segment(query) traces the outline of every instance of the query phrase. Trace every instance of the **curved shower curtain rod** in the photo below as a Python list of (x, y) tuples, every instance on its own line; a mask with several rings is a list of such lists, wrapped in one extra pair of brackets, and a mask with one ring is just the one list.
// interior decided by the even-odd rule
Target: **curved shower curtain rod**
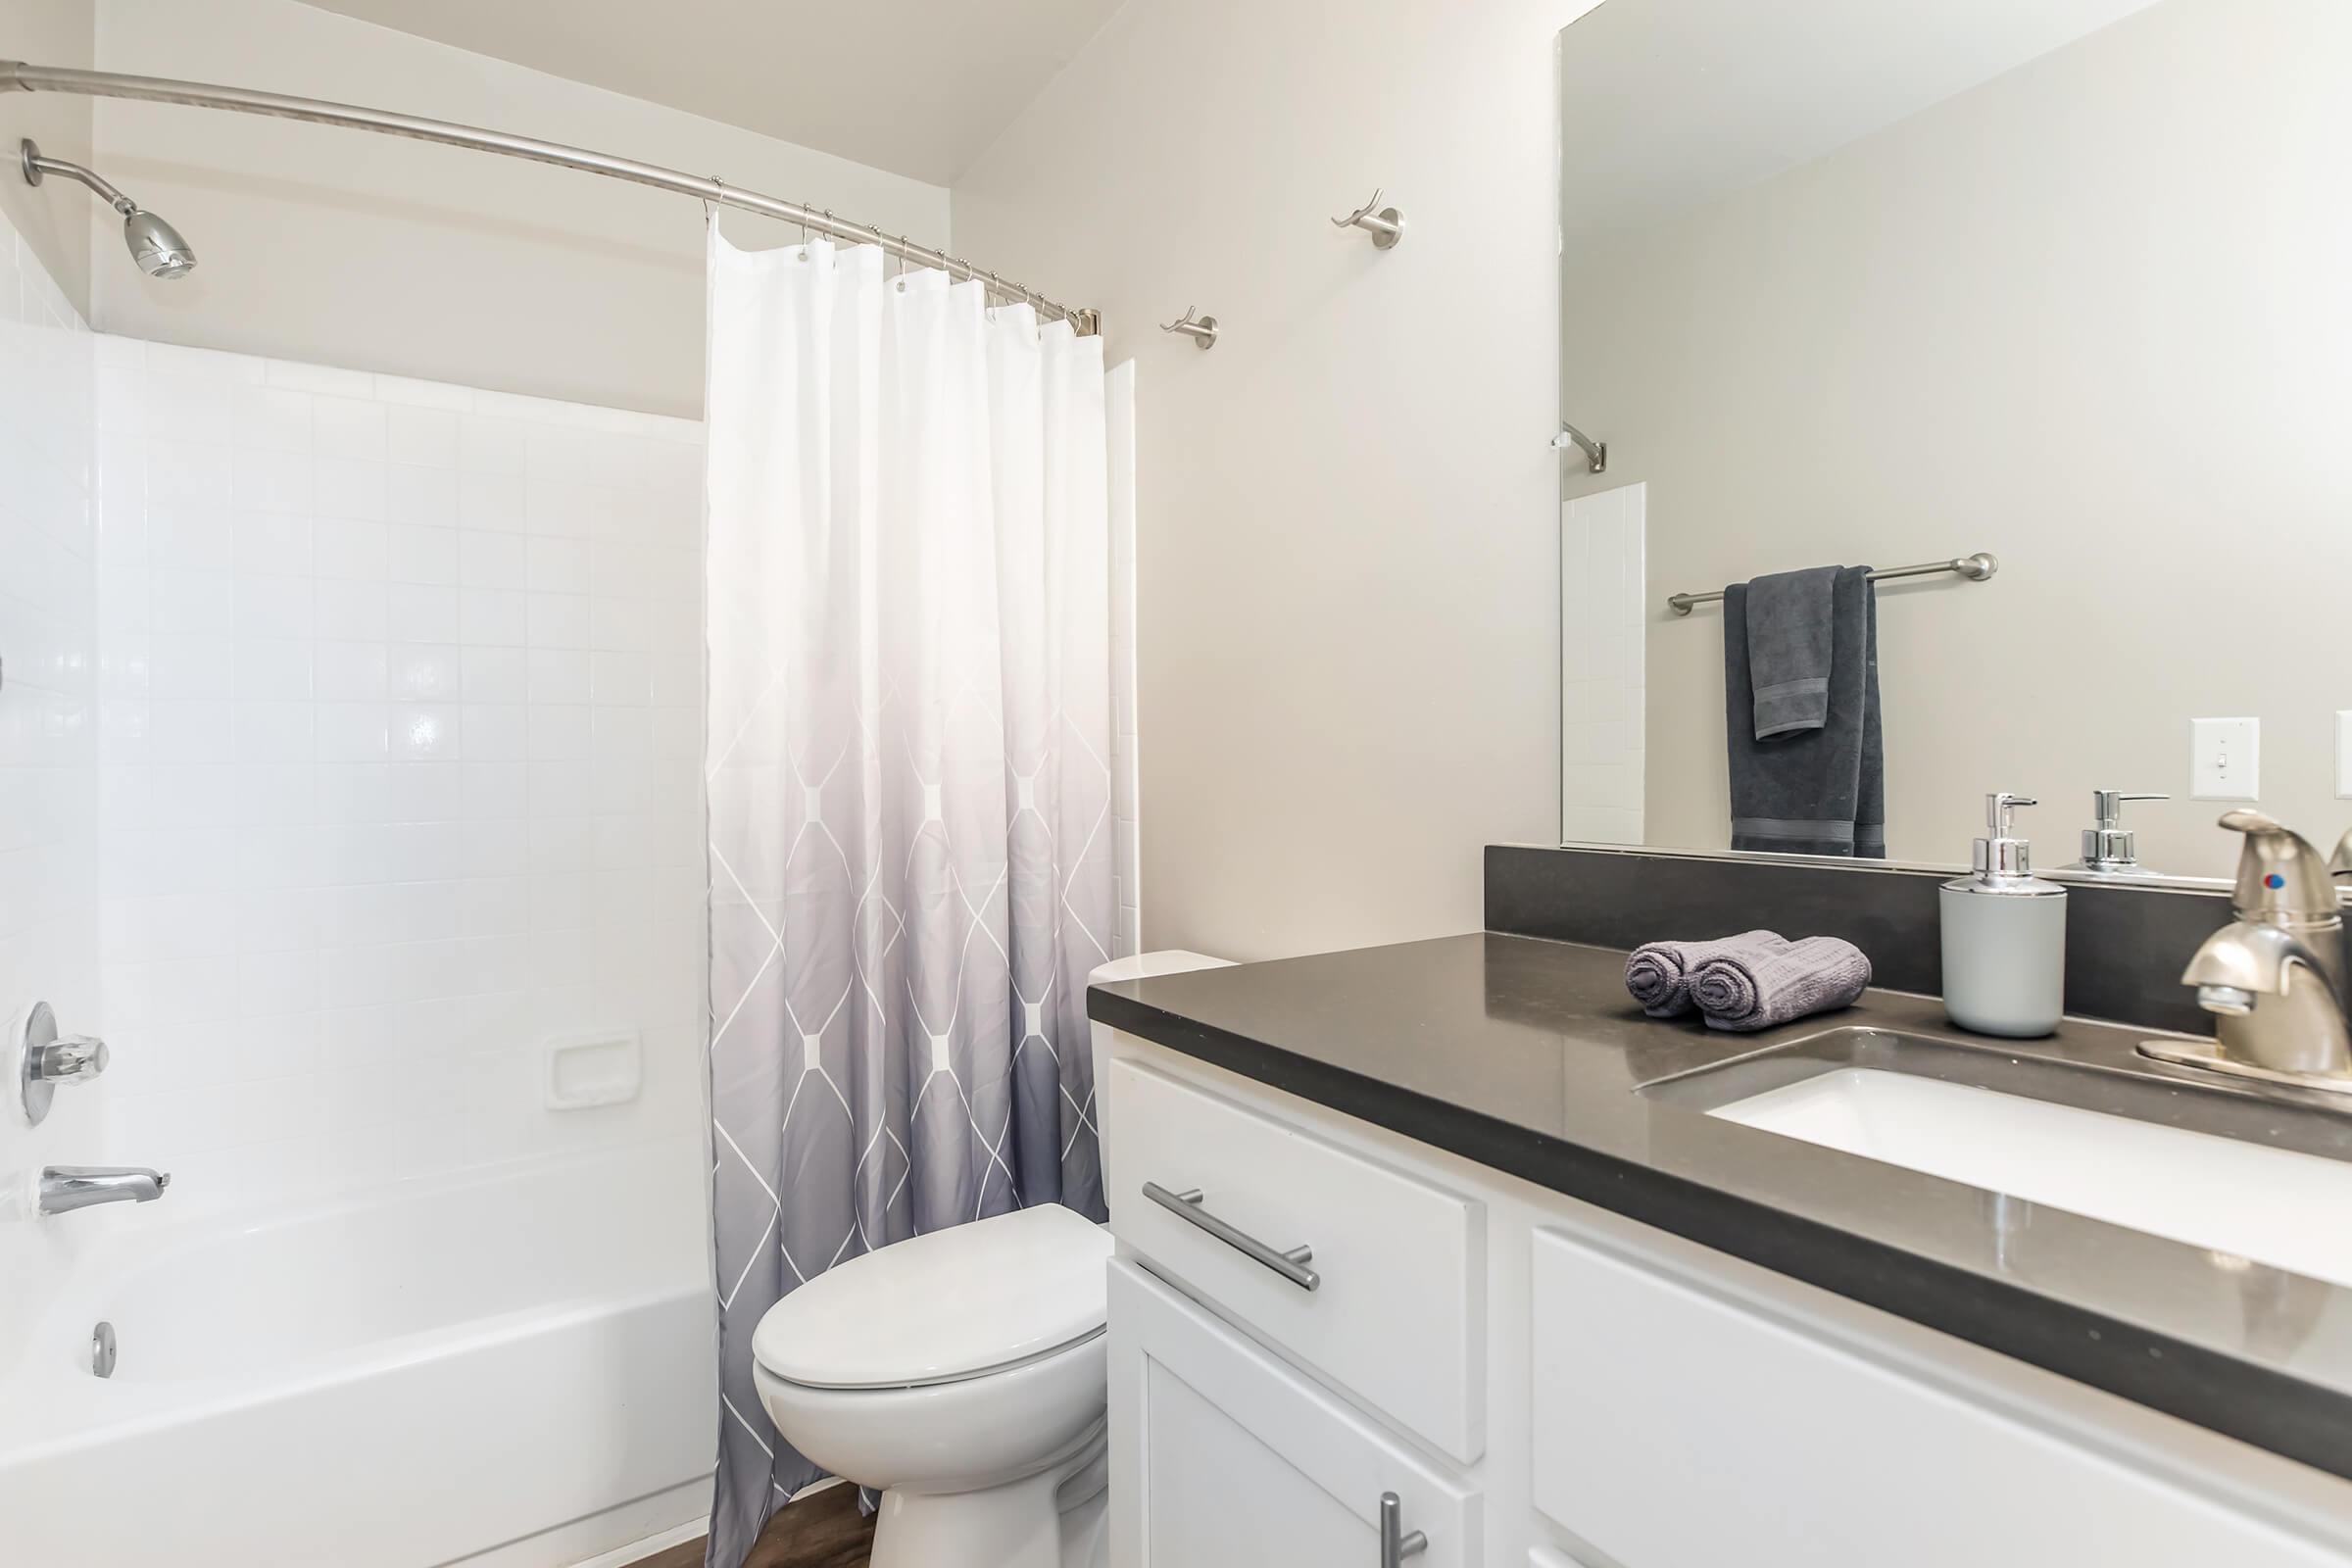
[(1092, 309), (1068, 307), (944, 253), (812, 208), (730, 186), (717, 179), (545, 140), (381, 110), (234, 87), (155, 77), (0, 61), (0, 91), (52, 92), (200, 107), (360, 129), (503, 155), (599, 174), (785, 220), (808, 230), (880, 248), (889, 254), (942, 270), (956, 279), (980, 281), (998, 293), (1026, 302), (1048, 318), (1068, 320), (1079, 334), (1100, 333), (1100, 314)]

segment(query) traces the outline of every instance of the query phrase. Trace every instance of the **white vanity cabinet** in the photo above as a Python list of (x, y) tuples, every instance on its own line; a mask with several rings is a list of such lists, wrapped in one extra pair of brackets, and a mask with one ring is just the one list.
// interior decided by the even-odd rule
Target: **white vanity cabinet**
[[(1104, 1104), (1107, 1188), (1118, 1250), (1109, 1285), (1111, 1568), (2314, 1568), (2352, 1564), (2352, 1484), (1551, 1193), (1100, 1025), (1096, 1062)], [(1384, 1541), (1383, 1496), (1394, 1499), (1394, 1543)]]
[(1385, 1430), (1133, 1263), (1115, 1260), (1111, 1266), (1111, 1417), (1121, 1464), (1137, 1471), (1113, 1488), (1112, 1561), (1141, 1568), (1290, 1568), (1309, 1564), (1380, 1564), (1384, 1529), (1395, 1531), (1399, 1548), (1417, 1531), (1428, 1544), (1411, 1560), (1437, 1568), (1476, 1568), (1483, 1563), (1480, 1500), (1472, 1487), (1413, 1452)]

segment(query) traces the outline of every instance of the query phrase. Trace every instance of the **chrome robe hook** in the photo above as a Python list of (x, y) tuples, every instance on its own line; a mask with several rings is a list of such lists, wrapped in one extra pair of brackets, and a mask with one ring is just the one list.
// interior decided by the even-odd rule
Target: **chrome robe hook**
[(1370, 199), (1361, 207), (1348, 216), (1330, 220), (1334, 226), (1343, 227), (1354, 226), (1370, 232), (1376, 249), (1385, 250), (1392, 249), (1400, 241), (1404, 227), (1404, 220), (1399, 211), (1394, 207), (1377, 210), (1383, 192), (1377, 187)]
[(1179, 320), (1161, 324), (1160, 329), (1164, 332), (1179, 333), (1192, 337), (1198, 349), (1204, 351), (1213, 346), (1219, 334), (1219, 323), (1213, 316), (1196, 317), (1193, 307), (1189, 306)]

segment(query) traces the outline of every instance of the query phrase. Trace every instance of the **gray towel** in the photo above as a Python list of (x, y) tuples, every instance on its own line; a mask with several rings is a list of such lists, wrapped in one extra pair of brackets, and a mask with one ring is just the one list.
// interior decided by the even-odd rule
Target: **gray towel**
[(1827, 715), (1820, 729), (1788, 730), (1761, 740), (1751, 646), (1750, 584), (1729, 585), (1724, 604), (1725, 683), (1733, 849), (1867, 858), (1885, 858), (1884, 765), (1875, 644), (1875, 595), (1865, 566), (1833, 568), (1830, 607), (1831, 659), (1825, 691)]
[(1757, 740), (1823, 728), (1828, 718), (1830, 675), (1833, 667), (1834, 592), (1838, 567), (1821, 567), (1758, 577), (1748, 583), (1744, 619), (1752, 692), (1753, 734)]
[(1814, 1013), (1851, 1005), (1873, 978), (1869, 959), (1852, 944), (1838, 938), (1817, 936), (1790, 942), (1775, 937), (1769, 945), (1752, 945), (1709, 958), (1690, 978), (1690, 993), (1710, 1028), (1734, 1032), (1756, 1032)]
[(1710, 959), (1748, 951), (1766, 954), (1785, 941), (1771, 931), (1757, 930), (1727, 938), (1695, 942), (1659, 941), (1642, 945), (1628, 956), (1624, 979), (1629, 992), (1650, 1017), (1674, 1017), (1691, 1011), (1690, 981), (1696, 970)]

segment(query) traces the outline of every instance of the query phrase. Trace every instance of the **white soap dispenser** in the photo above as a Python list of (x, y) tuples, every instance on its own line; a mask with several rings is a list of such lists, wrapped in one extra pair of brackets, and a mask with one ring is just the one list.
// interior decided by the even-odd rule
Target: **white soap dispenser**
[(1944, 884), (1939, 891), (1944, 1007), (1952, 1022), (1975, 1032), (2017, 1038), (2046, 1036), (2055, 1030), (2064, 1012), (2066, 888), (2032, 876), (2030, 844), (2010, 832), (2013, 808), (2037, 804), (2034, 799), (1999, 792), (1985, 797), (1990, 837), (1974, 840), (1973, 874)]

